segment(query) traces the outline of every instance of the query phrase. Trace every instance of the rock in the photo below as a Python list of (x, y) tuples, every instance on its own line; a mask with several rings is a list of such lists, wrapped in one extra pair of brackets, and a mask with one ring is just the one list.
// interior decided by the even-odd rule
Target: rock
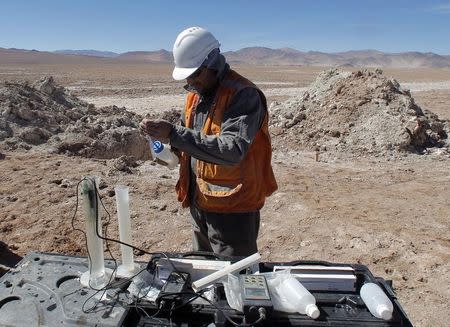
[(11, 244), (8, 246), (10, 250), (15, 251), (19, 249), (19, 247), (15, 244)]
[(307, 247), (311, 245), (311, 241), (307, 240), (303, 241), (301, 241), (300, 244), (301, 247)]
[(35, 118), (35, 114), (33, 110), (25, 105), (24, 106), (14, 107), (11, 110), (11, 115), (15, 118), (30, 122), (34, 120)]
[(13, 132), (9, 124), (4, 118), (0, 118), (0, 141), (1, 141), (12, 136), (13, 134)]
[(113, 167), (117, 170), (129, 173), (133, 173), (134, 172), (130, 169), (137, 166), (136, 158), (132, 156), (120, 156), (120, 157), (114, 160), (113, 163)]
[(0, 160), (4, 160), (6, 157), (6, 155), (0, 152)]
[(101, 180), (98, 186), (98, 187), (100, 190), (104, 189), (108, 187), (108, 184), (103, 180)]
[(56, 88), (55, 86), (55, 82), (52, 76), (46, 76), (34, 83), (33, 87), (37, 89), (40, 91), (49, 95), (50, 95), (54, 92)]
[(37, 145), (41, 144), (45, 142), (50, 138), (51, 134), (51, 133), (45, 130), (38, 127), (25, 127), (27, 128), (23, 128), (21, 132), (21, 133), (17, 136), (28, 144)]
[(361, 106), (371, 101), (367, 99), (362, 99), (364, 100), (360, 100), (357, 104), (357, 106)]
[(307, 101), (310, 97), (309, 91), (308, 93), (306, 90), (303, 94), (301, 99), (303, 100), (301, 101)]
[(340, 137), (341, 135), (341, 133), (340, 132), (336, 130), (331, 130), (333, 131), (330, 131), (331, 136), (336, 137)]
[(73, 184), (67, 179), (62, 179), (61, 184), (59, 186), (62, 188), (68, 188), (72, 186)]

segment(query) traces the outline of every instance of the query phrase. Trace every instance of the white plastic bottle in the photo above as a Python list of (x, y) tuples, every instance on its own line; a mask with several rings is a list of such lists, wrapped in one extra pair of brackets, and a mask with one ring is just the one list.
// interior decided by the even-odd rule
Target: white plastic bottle
[(162, 161), (166, 164), (169, 169), (173, 169), (179, 162), (179, 160), (177, 156), (172, 152), (168, 146), (157, 140), (153, 141), (148, 135), (147, 137), (151, 150), (153, 158), (155, 159), (155, 157)]
[(314, 319), (319, 318), (320, 312), (316, 304), (315, 298), (296, 278), (291, 276), (282, 282), (281, 283), (278, 289), (282, 294), (296, 309), (300, 314), (305, 314)]
[(386, 320), (390, 320), (392, 318), (393, 308), (393, 304), (382, 289), (378, 285), (374, 283), (367, 283), (362, 286), (360, 291), (360, 295), (365, 304), (371, 313), (373, 315), (378, 318)]

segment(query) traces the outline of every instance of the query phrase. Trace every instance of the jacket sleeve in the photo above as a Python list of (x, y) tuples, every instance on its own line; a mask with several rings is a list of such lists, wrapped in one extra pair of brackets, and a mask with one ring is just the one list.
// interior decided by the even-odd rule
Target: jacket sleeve
[(267, 111), (261, 99), (259, 92), (255, 88), (249, 87), (243, 89), (236, 93), (231, 101), (229, 106), (224, 115), (220, 135), (206, 135), (201, 132), (180, 125), (175, 126), (170, 136), (170, 144), (179, 150), (187, 153), (194, 158), (199, 160), (221, 165), (233, 165), (238, 163), (245, 157), (246, 153), (261, 125)]

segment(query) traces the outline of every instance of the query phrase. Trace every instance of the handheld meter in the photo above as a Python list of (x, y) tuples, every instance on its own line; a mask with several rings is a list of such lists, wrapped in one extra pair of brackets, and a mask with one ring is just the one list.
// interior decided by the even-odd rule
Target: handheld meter
[(248, 318), (254, 320), (258, 319), (259, 315), (258, 308), (264, 308), (266, 313), (271, 312), (273, 308), (267, 283), (265, 277), (261, 275), (240, 275), (240, 282), (242, 299), (244, 311), (244, 315)]

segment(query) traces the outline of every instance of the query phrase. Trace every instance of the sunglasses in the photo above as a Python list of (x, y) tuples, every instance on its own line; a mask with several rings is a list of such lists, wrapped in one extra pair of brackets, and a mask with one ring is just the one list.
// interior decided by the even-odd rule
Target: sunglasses
[(196, 79), (203, 71), (203, 68), (205, 67), (201, 67), (199, 68), (193, 73), (186, 78), (192, 79)]

